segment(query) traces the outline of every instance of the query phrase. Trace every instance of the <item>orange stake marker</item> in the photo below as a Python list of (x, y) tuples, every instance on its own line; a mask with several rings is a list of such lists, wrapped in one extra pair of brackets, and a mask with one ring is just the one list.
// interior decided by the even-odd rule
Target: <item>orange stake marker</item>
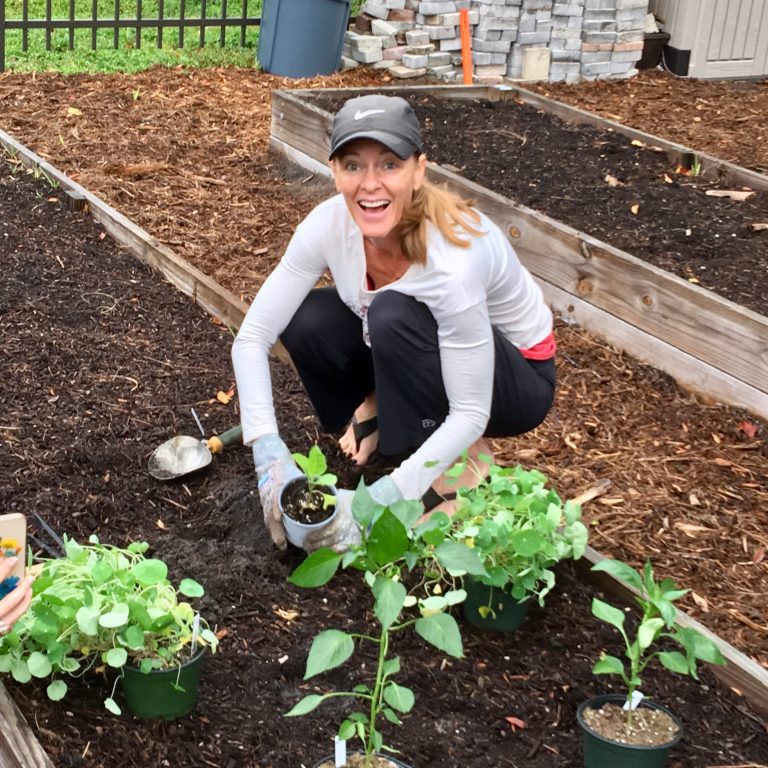
[(472, 85), (472, 65), (470, 39), (469, 20), (469, 13), (467, 9), (460, 9), (460, 31), (462, 58), (463, 84), (468, 85)]

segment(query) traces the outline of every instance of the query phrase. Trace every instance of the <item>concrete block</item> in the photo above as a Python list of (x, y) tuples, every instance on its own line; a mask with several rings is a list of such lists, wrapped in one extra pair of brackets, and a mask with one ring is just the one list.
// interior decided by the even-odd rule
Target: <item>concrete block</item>
[(552, 7), (553, 16), (571, 16), (578, 17), (582, 16), (584, 10), (583, 5), (576, 3), (561, 3), (555, 2)]
[(601, 74), (606, 74), (611, 72), (611, 65), (609, 61), (584, 64), (586, 63), (581, 63), (581, 73), (585, 78), (595, 77)]
[(439, 51), (448, 51), (448, 52), (461, 50), (461, 42), (460, 38), (454, 38), (450, 39), (444, 39), (438, 41), (438, 45)]
[(649, 0), (613, 0), (617, 11), (629, 9), (641, 9), (645, 15), (648, 12)]
[(523, 50), (522, 55), (522, 64), (521, 75), (524, 80), (535, 81), (547, 81), (550, 64), (550, 50), (545, 47), (531, 47)]
[(417, 30), (415, 29), (410, 31), (406, 32), (406, 41), (408, 45), (413, 46), (430, 44), (429, 34), (423, 30)]
[(396, 64), (389, 68), (389, 73), (399, 79), (406, 79), (424, 76), (426, 73), (426, 68), (414, 69), (408, 67), (401, 64)]
[(403, 10), (405, 7), (405, 0), (385, 0), (385, 7), (390, 10)]
[(384, 3), (377, 0), (367, 0), (364, 4), (361, 9), (362, 12), (374, 18), (385, 20), (389, 17), (389, 10), (385, 7)]
[(411, 9), (404, 9), (402, 10), (394, 9), (389, 12), (388, 20), (390, 23), (395, 22), (409, 22), (413, 23), (415, 18), (416, 12)]
[(374, 35), (385, 37), (390, 37), (396, 35), (397, 29), (386, 21), (378, 19), (374, 19), (371, 24), (371, 30)]
[(384, 49), (382, 53), (385, 60), (400, 61), (407, 50), (407, 46), (394, 46), (396, 47), (388, 48)]
[[(511, 41), (496, 41), (484, 40), (473, 37), (471, 42), (472, 50), (476, 50), (482, 52), (496, 53), (501, 52), (508, 52), (511, 47)], [(441, 51), (442, 49), (442, 43), (447, 41), (441, 41)]]
[(358, 62), (366, 64), (370, 64), (383, 59), (383, 52), (380, 50), (353, 50), (351, 53), (351, 58)]
[(437, 67), (446, 66), (451, 64), (451, 54), (448, 52), (433, 52), (428, 54), (428, 67)]
[(517, 39), (517, 43), (521, 45), (534, 45), (538, 46), (549, 43), (551, 36), (551, 32), (548, 30), (541, 32), (519, 32)]
[(402, 58), (402, 64), (413, 69), (426, 68), (428, 64), (428, 55), (418, 55), (405, 53)]
[(506, 73), (506, 64), (501, 65), (479, 65), (474, 68), (474, 73), (475, 77), (482, 76), (504, 76)]
[(454, 70), (453, 66), (449, 65), (437, 66), (432, 67), (430, 66), (427, 67), (427, 74), (432, 76), (439, 77), (449, 72), (453, 72)]
[(359, 63), (352, 59), (343, 55), (342, 54), (341, 63), (341, 67), (342, 71), (344, 71), (358, 67)]
[(396, 61), (386, 59), (382, 59), (381, 61), (375, 62), (371, 65), (372, 69), (377, 70), (384, 70), (389, 69), (397, 63)]
[(419, 2), (418, 12), (426, 16), (431, 15), (435, 15), (454, 12), (457, 10), (455, 2), (451, 1), (435, 2)]
[(430, 40), (438, 40), (451, 38), (459, 36), (458, 28), (451, 26), (430, 26), (425, 28), (429, 36)]

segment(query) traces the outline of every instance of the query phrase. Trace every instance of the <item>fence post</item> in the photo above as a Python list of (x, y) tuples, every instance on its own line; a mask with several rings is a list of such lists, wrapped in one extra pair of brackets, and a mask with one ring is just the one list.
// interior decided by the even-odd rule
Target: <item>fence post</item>
[(4, 72), (5, 56), (5, 0), (0, 0), (0, 72)]

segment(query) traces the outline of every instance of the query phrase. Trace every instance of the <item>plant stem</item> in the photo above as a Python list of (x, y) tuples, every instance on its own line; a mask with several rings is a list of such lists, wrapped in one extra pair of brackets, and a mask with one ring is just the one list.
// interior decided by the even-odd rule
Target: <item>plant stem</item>
[(381, 709), (385, 679), (383, 672), (389, 644), (389, 632), (386, 627), (382, 627), (381, 637), (378, 639), (379, 649), (375, 686), (371, 696), (369, 723), (369, 729), (365, 747), (366, 756), (370, 756), (374, 751), (374, 744), (373, 737), (376, 727), (377, 716)]

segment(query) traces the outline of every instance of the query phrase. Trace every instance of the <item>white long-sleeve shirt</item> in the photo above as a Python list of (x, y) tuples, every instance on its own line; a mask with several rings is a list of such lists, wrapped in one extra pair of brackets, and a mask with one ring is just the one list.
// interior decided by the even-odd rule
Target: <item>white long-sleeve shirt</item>
[(531, 348), (552, 334), (552, 315), (530, 273), (522, 265), (502, 231), (481, 213), (478, 227), (483, 236), (460, 235), (471, 243), (469, 249), (453, 245), (430, 223), (426, 265), (412, 264), (401, 278), (377, 290), (368, 290), (363, 236), (339, 194), (317, 206), (297, 228), (280, 263), (265, 282), (252, 303), (233, 346), (232, 356), (240, 401), (244, 443), (248, 444), (264, 434), (277, 433), (268, 358), (270, 349), (323, 273), (329, 270), (341, 300), (365, 322), (367, 308), (380, 290), (395, 290), (425, 303), (436, 320), (443, 381), (450, 408), (447, 418), (423, 444), (390, 475), (406, 499), (420, 498), (434, 480), (483, 434), (490, 416), (494, 363), (493, 325), (519, 349)]

